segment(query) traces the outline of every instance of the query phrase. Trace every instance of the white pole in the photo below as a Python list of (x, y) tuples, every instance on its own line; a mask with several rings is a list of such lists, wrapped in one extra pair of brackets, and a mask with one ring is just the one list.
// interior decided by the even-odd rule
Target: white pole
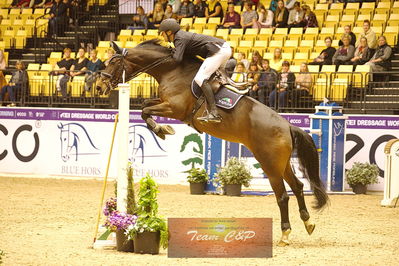
[(126, 172), (128, 164), (128, 143), (129, 119), (130, 97), (130, 84), (123, 83), (118, 85), (119, 91), (119, 104), (118, 108), (119, 112), (118, 131), (118, 167), (117, 190), (117, 209), (121, 212), (126, 212), (127, 192), (128, 183), (127, 180), (127, 172)]

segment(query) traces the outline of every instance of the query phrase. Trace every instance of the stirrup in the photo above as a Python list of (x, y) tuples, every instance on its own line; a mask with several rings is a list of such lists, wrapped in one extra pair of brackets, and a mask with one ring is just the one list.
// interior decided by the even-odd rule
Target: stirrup
[(204, 122), (218, 123), (222, 122), (222, 119), (220, 115), (215, 115), (211, 113), (206, 110), (206, 115), (202, 116), (203, 117), (198, 117), (197, 120)]

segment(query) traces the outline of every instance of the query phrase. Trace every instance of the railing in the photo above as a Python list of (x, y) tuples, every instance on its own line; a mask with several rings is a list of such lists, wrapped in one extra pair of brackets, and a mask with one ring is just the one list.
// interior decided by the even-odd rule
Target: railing
[[(375, 76), (373, 80), (368, 73), (338, 73), (311, 73), (313, 80), (308, 92), (301, 91), (295, 83), (289, 84), (290, 88), (286, 94), (282, 95), (276, 85), (277, 76), (271, 81), (257, 81), (258, 90), (254, 90), (255, 83), (250, 84), (248, 95), (273, 108), (279, 112), (314, 112), (314, 106), (319, 104), (326, 99), (335, 102), (344, 107), (344, 110), (359, 113), (386, 111), (399, 114), (399, 83), (394, 83), (384, 80), (375, 82)], [(117, 108), (117, 91), (112, 91), (109, 96), (100, 95), (97, 90), (95, 82), (85, 88), (87, 81), (88, 72), (73, 78), (67, 78), (64, 91), (57, 89), (57, 83), (62, 76), (53, 71), (28, 70), (29, 86), (17, 89), (17, 105), (22, 106), (77, 106), (87, 108)], [(139, 108), (145, 99), (158, 97), (158, 84), (154, 78), (146, 74), (142, 75), (128, 82), (131, 86), (131, 108)], [(379, 76), (385, 77), (387, 73), (378, 73)], [(12, 103), (5, 99), (4, 104)], [(8, 73), (16, 70), (4, 70)]]

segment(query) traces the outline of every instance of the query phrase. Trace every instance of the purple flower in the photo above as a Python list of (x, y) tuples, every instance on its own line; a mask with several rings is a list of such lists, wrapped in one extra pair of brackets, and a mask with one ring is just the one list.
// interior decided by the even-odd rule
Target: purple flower
[(134, 225), (136, 223), (137, 217), (136, 215), (133, 215), (122, 212), (117, 211), (113, 211), (107, 218), (105, 224), (106, 227), (113, 231), (120, 230), (126, 230), (130, 225)]
[(105, 216), (109, 216), (111, 213), (117, 209), (117, 199), (115, 198), (111, 198), (106, 201), (105, 206), (103, 210), (103, 212)]

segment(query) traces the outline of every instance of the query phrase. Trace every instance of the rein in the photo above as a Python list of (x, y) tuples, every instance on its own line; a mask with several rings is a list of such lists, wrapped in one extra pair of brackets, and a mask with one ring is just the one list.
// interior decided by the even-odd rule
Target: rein
[[(168, 55), (164, 57), (157, 60), (146, 66), (141, 68), (129, 75), (130, 76), (126, 79), (129, 80), (130, 80), (138, 76), (140, 73), (145, 72), (149, 70), (158, 66), (171, 57), (171, 55)], [(123, 61), (125, 59), (125, 55), (117, 54), (119, 55), (114, 55), (110, 60), (110, 62), (113, 58), (120, 57), (121, 57), (122, 61), (122, 73), (121, 71), (120, 76), (118, 79), (114, 79), (115, 83), (114, 84), (111, 80), (110, 84), (117, 85), (118, 81), (120, 81), (122, 78), (123, 74), (125, 70), (125, 65)], [(110, 74), (102, 71), (99, 75), (104, 76), (110, 79), (111, 79), (114, 77)]]

